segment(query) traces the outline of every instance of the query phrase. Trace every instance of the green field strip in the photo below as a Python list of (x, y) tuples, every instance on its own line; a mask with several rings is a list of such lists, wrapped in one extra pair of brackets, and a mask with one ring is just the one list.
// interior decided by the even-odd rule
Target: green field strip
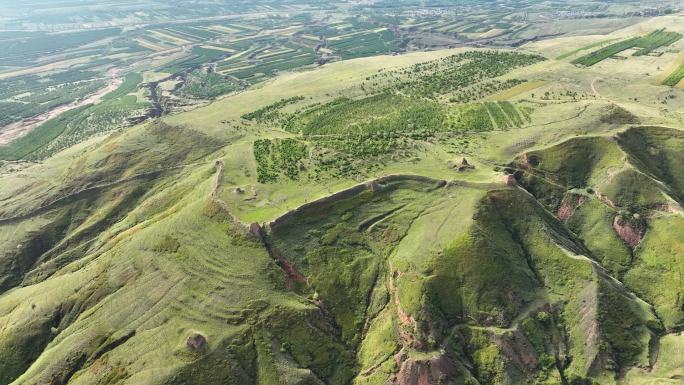
[(665, 85), (673, 87), (677, 86), (684, 78), (684, 64), (681, 64), (675, 71), (666, 77), (662, 84)]
[(652, 32), (645, 36), (639, 37), (635, 37), (612, 44), (574, 60), (572, 63), (582, 65), (587, 67), (592, 66), (608, 58), (618, 54), (626, 50), (633, 48), (641, 48), (633, 54), (636, 56), (640, 56), (648, 54), (654, 50), (661, 47), (670, 45), (682, 38), (682, 35), (674, 32), (667, 32), (663, 29)]
[(275, 58), (279, 56), (286, 55), (291, 53), (296, 52), (296, 49), (288, 48), (290, 49), (284, 49), (276, 51), (258, 55), (257, 54), (256, 59), (260, 60), (272, 58)]
[(617, 39), (607, 39), (609, 40), (604, 40), (597, 42), (592, 43), (576, 49), (565, 53), (555, 58), (558, 60), (562, 60), (575, 55), (576, 54), (582, 51), (583, 51), (598, 47), (603, 46), (616, 41)]

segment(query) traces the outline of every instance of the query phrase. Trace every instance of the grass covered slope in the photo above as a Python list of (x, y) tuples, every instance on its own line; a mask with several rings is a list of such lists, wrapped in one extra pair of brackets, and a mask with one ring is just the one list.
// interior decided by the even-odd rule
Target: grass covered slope
[[(479, 50), (462, 55), (440, 52), (335, 63), (313, 72), (290, 74), (192, 112), (176, 115), (65, 151), (40, 164), (14, 165), (18, 170), (0, 176), (0, 384), (379, 384), (615, 384), (676, 379), (681, 322), (679, 130), (650, 126), (626, 128), (638, 121), (633, 108), (587, 97), (583, 92), (559, 91), (552, 74), (563, 63), (541, 68), (538, 56)], [(538, 86), (493, 103), (489, 98), (535, 78)], [(508, 63), (505, 72), (491, 67), (500, 58)]]
[[(637, 364), (647, 364), (649, 342), (659, 330), (659, 323), (649, 307), (621, 285), (616, 285), (604, 270), (585, 256), (591, 253), (562, 224), (524, 192), (517, 189), (491, 190), (485, 186), (442, 186), (431, 179), (417, 182), (412, 176), (403, 181), (396, 176), (347, 191), (325, 201), (312, 203), (271, 224), (270, 243), (306, 278), (299, 281), (298, 288), (326, 308), (356, 351), (360, 340), (360, 375), (354, 383), (415, 383), (420, 378), (447, 383), (484, 383), (531, 382), (609, 376), (612, 370)], [(447, 207), (468, 213), (463, 218)]]
[[(412, 176), (397, 176), (378, 179), (302, 207), (270, 223), (265, 234), (253, 225), (251, 231), (234, 219), (218, 196), (225, 165), (218, 162), (156, 179), (137, 203), (82, 246), (85, 252), (70, 263), (46, 269), (51, 262), (37, 263), (36, 271), (50, 271), (1, 297), (0, 307), (5, 308), (2, 355), (4, 381), (30, 384), (53, 380), (62, 383), (212, 383), (218, 381), (240, 384), (300, 383), (415, 383), (420, 377), (456, 383), (544, 382), (569, 378), (609, 378), (615, 369), (642, 363), (658, 322), (643, 303), (584, 256), (590, 253), (572, 233), (523, 190), (483, 184), (462, 184)], [(91, 208), (107, 211), (105, 202), (91, 202)], [(33, 346), (35, 350), (16, 350), (12, 346)], [(29, 316), (33, 322), (14, 322)]]
[[(679, 158), (682, 150), (681, 131), (662, 127), (635, 127), (610, 138), (581, 138), (547, 149), (526, 154), (516, 173), (520, 182), (536, 196), (551, 196), (555, 198), (545, 202), (584, 242), (600, 262), (655, 308), (667, 330), (679, 330), (682, 326), (682, 263), (677, 234), (681, 231), (681, 164)], [(557, 153), (563, 153), (569, 160), (558, 160)]]
[[(51, 381), (87, 384), (125, 380), (134, 383), (162, 382), (171, 383), (248, 383), (260, 373), (286, 374), (296, 381), (308, 378), (344, 383), (352, 377), (353, 358), (335, 336), (334, 329), (316, 307), (301, 297), (289, 293), (285, 277), (256, 238), (233, 220), (212, 197), (217, 169), (201, 168), (184, 176), (181, 183), (160, 182), (141, 203), (116, 225), (101, 232), (84, 257), (37, 283), (13, 291), (0, 302), (3, 309), (2, 382), (39, 383)], [(33, 318), (32, 323), (12, 322), (25, 317)], [(17, 350), (14, 346), (31, 346), (33, 351)], [(293, 346), (289, 352), (282, 351), (282, 346)], [(295, 362), (305, 362), (306, 369), (300, 368)]]

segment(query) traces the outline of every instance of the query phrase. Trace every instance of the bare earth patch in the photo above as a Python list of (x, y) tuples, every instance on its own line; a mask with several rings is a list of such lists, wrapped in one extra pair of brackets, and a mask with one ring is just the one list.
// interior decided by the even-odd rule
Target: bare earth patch
[(614, 217), (613, 223), (613, 227), (617, 234), (629, 247), (633, 249), (638, 246), (642, 239), (644, 235), (644, 231), (642, 229), (632, 226), (629, 222), (624, 220), (619, 215)]

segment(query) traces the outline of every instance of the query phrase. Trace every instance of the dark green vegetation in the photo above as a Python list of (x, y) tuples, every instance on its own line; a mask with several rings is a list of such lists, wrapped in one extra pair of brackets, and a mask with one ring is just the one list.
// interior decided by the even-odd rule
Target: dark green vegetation
[(67, 112), (63, 114), (59, 117), (48, 121), (26, 135), (14, 141), (10, 144), (5, 146), (0, 146), (0, 159), (7, 160), (29, 159), (33, 158), (32, 154), (48, 145), (52, 141), (61, 135), (66, 129), (68, 122), (75, 116), (89, 107), (87, 106)]
[[(3, 270), (4, 289), (17, 285), (6, 278), (27, 273), (30, 262), (26, 259), (51, 249), (43, 267), (32, 271), (27, 281), (37, 283), (47, 279), (63, 266), (86, 255), (87, 244), (101, 249), (100, 263), (124, 263), (114, 278), (94, 272), (91, 278), (71, 276), (71, 284), (59, 284), (62, 300), (27, 303), (26, 309), (36, 314), (35, 321), (26, 323), (9, 335), (2, 333), (0, 382), (7, 383), (36, 363), (38, 377), (69, 381), (108, 381), (114, 378), (125, 379), (146, 374), (145, 364), (137, 369), (125, 365), (133, 351), (148, 350), (153, 340), (156, 349), (164, 345), (174, 374), (154, 374), (148, 379), (158, 381), (164, 379), (173, 383), (214, 383), (220, 379), (234, 383), (256, 378), (257, 372), (274, 373), (273, 364), (288, 370), (292, 356), (315, 369), (315, 373), (336, 382), (346, 382), (352, 374), (349, 354), (332, 335), (332, 328), (314, 306), (287, 292), (285, 279), (264, 249), (209, 198), (213, 169), (198, 172), (170, 171), (172, 166), (192, 163), (212, 151), (211, 140), (196, 132), (169, 127), (154, 127), (149, 138), (157, 151), (129, 152), (116, 146), (127, 138), (110, 140), (110, 155), (103, 166), (97, 159), (81, 158), (83, 169), (76, 171), (71, 187), (76, 190), (105, 174), (115, 180), (139, 166), (138, 174), (153, 171), (140, 178), (119, 184), (106, 194), (76, 195), (45, 213), (51, 224), (36, 233), (26, 233), (33, 241), (11, 256), (3, 254), (3, 261), (19, 257), (14, 269)], [(117, 328), (125, 322), (133, 328), (109, 337), (104, 330), (86, 337), (78, 337), (79, 343), (59, 333), (67, 329), (100, 325)], [(203, 285), (211, 280), (213, 295), (223, 296), (230, 305), (215, 313), (196, 301)], [(236, 301), (228, 270), (239, 266), (255, 275), (240, 277), (254, 286), (243, 288), (248, 295)], [(82, 359), (63, 361), (47, 360), (44, 367), (36, 360), (48, 343), (64, 347), (65, 356), (84, 355)], [(184, 313), (190, 319), (201, 314), (213, 314), (196, 325), (200, 330), (179, 330), (168, 321), (167, 315)], [(144, 243), (110, 249), (118, 237), (136, 233), (145, 226), (146, 218), (157, 217), (155, 225), (137, 236)], [(167, 262), (139, 265), (127, 257), (140, 252), (162, 256)], [(106, 318), (80, 316), (112, 299)], [(101, 238), (96, 247), (88, 238), (112, 226), (109, 240)], [(289, 347), (280, 362), (279, 347), (271, 348), (272, 335), (279, 335), (279, 344)], [(134, 301), (113, 299), (127, 292), (148, 293)], [(183, 235), (170, 229), (189, 223), (197, 232)], [(162, 276), (175, 280), (158, 285), (147, 279)], [(230, 255), (216, 260), (212, 248), (226, 250)], [(187, 236), (197, 239), (212, 239), (193, 246), (187, 243)], [(128, 357), (120, 361), (115, 352), (126, 348)], [(70, 218), (67, 222), (83, 224), (80, 229), (69, 228), (63, 218)], [(186, 342), (194, 335), (198, 344), (191, 346)], [(161, 312), (148, 312), (153, 302)], [(259, 328), (244, 327), (250, 323), (260, 323)], [(79, 369), (98, 366), (103, 371)], [(178, 134), (183, 136), (183, 142), (175, 141)], [(158, 330), (148, 335), (144, 330)], [(258, 276), (266, 273), (266, 281)], [(27, 346), (22, 350), (11, 346)], [(276, 301), (271, 304), (260, 298)], [(161, 221), (159, 215), (168, 217)]]
[[(120, 99), (129, 94), (138, 92), (143, 79), (140, 73), (150, 71), (165, 73), (164, 81), (179, 81), (172, 90), (149, 96), (154, 107), (150, 115), (154, 116), (173, 111), (174, 107), (193, 103), (197, 99), (213, 99), (267, 79), (279, 73), (340, 59), (400, 51), (395, 35), (386, 29), (376, 32), (381, 27), (375, 23), (350, 19), (350, 25), (326, 36), (331, 39), (330, 46), (309, 38), (303, 25), (312, 25), (311, 14), (295, 12), (291, 17), (257, 18), (247, 21), (234, 19), (206, 20), (178, 24), (162, 22), (147, 24), (142, 28), (111, 28), (59, 33), (0, 31), (0, 85), (0, 127), (35, 117), (61, 106), (77, 102), (101, 91), (112, 78), (121, 76), (125, 80), (119, 89), (105, 96), (104, 100)], [(146, 117), (135, 107), (130, 122), (139, 122)], [(160, 60), (159, 52), (172, 52), (172, 60)], [(107, 130), (129, 125), (117, 123), (108, 125)], [(225, 9), (218, 7), (219, 12), (236, 11), (231, 6)], [(92, 135), (86, 130), (79, 135), (84, 139)], [(167, 20), (168, 15), (157, 14), (160, 19)], [(111, 23), (128, 23), (114, 18)], [(300, 4), (306, 10), (317, 9)], [(293, 33), (284, 32), (292, 27)], [(288, 11), (298, 11), (297, 6)]]
[[(399, 40), (395, 33), (385, 28), (381, 28), (365, 32), (359, 32), (338, 36), (332, 39), (327, 38), (327, 47), (338, 52), (342, 59), (348, 59), (392, 52), (399, 50)], [(353, 26), (359, 28), (363, 28), (364, 24), (354, 23)], [(371, 24), (365, 24), (366, 29), (376, 27)]]
[(668, 32), (664, 29), (654, 31), (643, 37), (636, 37), (611, 44), (598, 50), (574, 60), (573, 63), (585, 66), (591, 66), (628, 49), (637, 48), (632, 56), (639, 56), (651, 54), (655, 50), (659, 48), (668, 46), (681, 39), (682, 35), (675, 32)]
[(338, 99), (329, 103), (296, 113), (285, 120), (284, 129), (300, 135), (314, 146), (313, 168), (311, 177), (318, 179), (320, 173), (335, 170), (335, 174), (350, 176), (359, 174), (386, 155), (400, 153), (407, 157), (425, 142), (438, 141), (462, 134), (520, 127), (527, 122), (522, 114), (511, 102), (460, 104), (447, 106), (428, 100), (383, 93), (360, 99)]
[(558, 60), (562, 60), (572, 56), (582, 51), (598, 47), (607, 45), (615, 40), (616, 39), (611, 39), (609, 40), (601, 41), (589, 44), (569, 52), (567, 52), (555, 58)]
[[(541, 1), (519, 1), (512, 3), (503, 0), (483, 1), (470, 1), (455, 3), (436, 1), (398, 1), (385, 0), (373, 2), (371, 6), (364, 3), (357, 4), (356, 9), (362, 9), (366, 15), (384, 25), (391, 27), (413, 39), (403, 43), (410, 47), (431, 47), (444, 41), (519, 46), (527, 41), (550, 31), (562, 30), (564, 26), (570, 25), (572, 30), (579, 34), (594, 34), (594, 28), (604, 28), (602, 20), (626, 20), (643, 12), (652, 12), (660, 14), (668, 14), (678, 9), (676, 3), (666, 1), (647, 5), (641, 2), (627, 1), (620, 2), (619, 6), (603, 1), (547, 2)], [(547, 30), (550, 23), (555, 26)]]
[(458, 102), (465, 102), (481, 98), (522, 83), (520, 79), (496, 79), (517, 68), (523, 67), (544, 61), (544, 58), (538, 55), (507, 51), (469, 51), (445, 58), (438, 61), (419, 64), (408, 70), (406, 74), (407, 80), (397, 84), (397, 89), (421, 97), (434, 98), (440, 95), (449, 95)]
[(681, 39), (682, 35), (675, 32), (668, 32), (663, 29), (654, 31), (638, 40), (635, 47), (640, 48), (634, 54), (634, 56), (641, 56), (651, 54), (655, 50), (661, 47), (666, 47)]
[(419, 138), (432, 137), (439, 133), (458, 132), (473, 132), (519, 127), (524, 123), (521, 114), (511, 102), (493, 102), (464, 104), (445, 107), (441, 104), (416, 98), (385, 94), (355, 100), (339, 99), (324, 105), (296, 114), (285, 123), (285, 129), (311, 139), (338, 138), (349, 136), (398, 138), (403, 136)]
[[(280, 46), (258, 44), (262, 41), (257, 41), (255, 46), (249, 48), (250, 55), (253, 59), (248, 63), (238, 60), (227, 59), (224, 63), (219, 63), (217, 68), (222, 73), (250, 83), (255, 83), (273, 75), (277, 72), (291, 70), (315, 64), (319, 58), (310, 47), (287, 44)], [(277, 51), (272, 49), (278, 47)], [(244, 43), (240, 40), (240, 44)]]
[(623, 51), (632, 48), (636, 45), (638, 38), (632, 38), (627, 40), (612, 44), (597, 51), (591, 53), (587, 55), (574, 60), (573, 63), (582, 65), (587, 66), (591, 66), (598, 63)]
[[(683, 222), (678, 214), (684, 194), (684, 134), (677, 129), (635, 126), (612, 136), (582, 136), (521, 155), (505, 168), (478, 170), (453, 181), (410, 175), (382, 176), (349, 188), (352, 182), (400, 161), (409, 164), (436, 146), (489, 134), (513, 135), (529, 129), (531, 102), (490, 101), (485, 97), (507, 85), (509, 71), (539, 62), (540, 57), (508, 52), (482, 51), (367, 77), (355, 97), (332, 97), (322, 104), (298, 95), (280, 99), (241, 116), (241, 128), (206, 129), (155, 122), (121, 131), (81, 151), (58, 156), (4, 178), (0, 198), (0, 332), (0, 384), (83, 384), (114, 383), (275, 385), (286, 384), (374, 385), (379, 384), (616, 384), (635, 368), (675, 362), (671, 351), (660, 351), (659, 343), (683, 328), (681, 259)], [(122, 103), (138, 103), (128, 92), (136, 79), (116, 91), (120, 96), (73, 112), (69, 119), (41, 127), (54, 139), (40, 147), (39, 136), (26, 135), (15, 153), (28, 158), (66, 147), (84, 127), (104, 127), (94, 119)], [(635, 124), (639, 119), (621, 107), (609, 105), (595, 123)], [(456, 103), (457, 67), (470, 74), (473, 99)], [(347, 184), (324, 198), (312, 193), (292, 210), (287, 197), (308, 190), (329, 188), (341, 181)], [(266, 223), (243, 223), (241, 207), (272, 206)], [(490, 68), (497, 59), (508, 64), (507, 71)], [(518, 183), (500, 183), (502, 169)], [(656, 382), (669, 375), (644, 373)], [(279, 128), (275, 136), (258, 135)]]
[(400, 70), (388, 71), (382, 71), (367, 78), (362, 88), (368, 94), (375, 94), (385, 92), (399, 93), (420, 98), (430, 99), (434, 101), (447, 101), (451, 103), (464, 103), (481, 99), (503, 90), (507, 89), (525, 82), (525, 80), (514, 78), (508, 78), (504, 75), (516, 69), (539, 63), (545, 60), (542, 56), (511, 51), (478, 50), (460, 53), (436, 60), (418, 64)]
[(103, 39), (119, 35), (122, 29), (114, 28), (109, 29), (101, 29), (93, 31), (86, 31), (56, 34), (38, 33), (7, 33), (0, 42), (0, 51), (3, 57), (3, 65), (12, 66), (21, 66), (25, 65), (27, 61), (33, 60), (37, 57), (60, 53), (67, 49), (85, 45), (96, 42)]
[[(297, 11), (299, 6), (309, 11), (318, 7), (309, 8), (303, 1), (298, 7), (288, 9), (293, 15), (286, 17), (261, 17), (246, 21), (232, 18), (179, 23), (151, 23), (142, 28), (112, 28), (60, 33), (7, 31), (0, 34), (0, 86), (0, 127), (38, 116), (65, 105), (76, 103), (101, 91), (112, 78), (121, 76), (125, 80), (119, 89), (106, 95), (103, 100), (121, 99), (119, 105), (111, 108), (109, 114), (117, 115), (105, 120), (106, 127), (97, 131), (120, 129), (144, 120), (146, 113), (123, 97), (132, 93), (148, 96), (153, 107), (148, 115), (155, 116), (174, 111), (175, 107), (196, 103), (196, 99), (211, 99), (240, 90), (280, 73), (335, 60), (401, 51), (394, 33), (376, 23), (349, 18), (349, 25), (326, 32), (325, 37), (330, 43), (325, 43), (308, 34), (315, 24), (310, 14)], [(163, 72), (162, 83), (178, 81), (170, 91), (159, 91), (155, 96), (141, 90), (142, 71)], [(160, 60), (159, 52), (176, 52), (170, 60)], [(95, 131), (86, 129), (78, 135), (80, 140), (89, 138)], [(121, 123), (126, 108), (130, 109), (127, 123)], [(217, 12), (236, 12), (231, 6), (225, 9), (218, 7)], [(45, 145), (51, 138), (47, 136), (41, 140)], [(113, 23), (128, 23), (114, 18)], [(160, 19), (166, 20), (168, 16), (158, 15)], [(23, 151), (10, 151), (17, 155)]]
[(241, 116), (242, 119), (251, 120), (262, 123), (267, 122), (277, 121), (281, 116), (279, 110), (288, 105), (296, 103), (305, 99), (305, 98), (300, 96), (298, 97), (293, 97), (281, 100), (277, 102), (261, 108), (252, 112), (245, 114)]
[(127, 95), (136, 91), (143, 79), (141, 75), (133, 72), (126, 75), (122, 84), (114, 91), (107, 94), (103, 97), (103, 100), (111, 100), (119, 98)]
[[(77, 13), (72, 3), (59, 1), (51, 3), (49, 15), (37, 12), (28, 4), (7, 4), (6, 16), (0, 24), (0, 88), (8, 92), (0, 93), (0, 127), (37, 116), (62, 105), (74, 103), (101, 90), (112, 76), (126, 78), (122, 88), (104, 99), (114, 99), (133, 93), (149, 98), (152, 107), (148, 115), (153, 117), (181, 110), (264, 81), (282, 72), (308, 68), (334, 61), (384, 54), (448, 47), (470, 43), (515, 46), (547, 34), (533, 21), (549, 12), (582, 11), (590, 15), (596, 12), (601, 18), (624, 16), (641, 8), (624, 4), (620, 14), (593, 1), (569, 6), (563, 4), (541, 5), (542, 1), (532, 0), (511, 8), (500, 2), (447, 5), (432, 1), (422, 4), (411, 2), (364, 4), (325, 4), (302, 0), (275, 4), (271, 1), (240, 2), (228, 4), (168, 4), (155, 0), (118, 4), (100, 4), (85, 0)], [(491, 63), (475, 74), (442, 76), (442, 84), (436, 84), (437, 79), (425, 79), (416, 91), (429, 98), (451, 86), (453, 93), (447, 97), (456, 103), (464, 103), (520, 83), (516, 78), (494, 83), (479, 82), (478, 76), (492, 77), (498, 65)], [(140, 77), (142, 73), (154, 73), (153, 79), (161, 79), (158, 94), (144, 92)], [(124, 128), (147, 118), (135, 107), (127, 124), (108, 124), (107, 130)], [(663, 43), (664, 32), (657, 38), (649, 39), (649, 48)], [(510, 58), (499, 57), (503, 72), (510, 68)], [(470, 75), (476, 76), (477, 88), (466, 82)], [(78, 136), (87, 140), (93, 131), (85, 131)], [(466, 68), (460, 68), (457, 73), (467, 73)], [(526, 60), (517, 55), (514, 60)]]
[(53, 108), (70, 103), (77, 99), (82, 98), (104, 87), (106, 83), (103, 79), (93, 78), (96, 74), (88, 71), (71, 71), (43, 77), (32, 75), (23, 76), (0, 82), (0, 125), (4, 126), (13, 122), (41, 114)]

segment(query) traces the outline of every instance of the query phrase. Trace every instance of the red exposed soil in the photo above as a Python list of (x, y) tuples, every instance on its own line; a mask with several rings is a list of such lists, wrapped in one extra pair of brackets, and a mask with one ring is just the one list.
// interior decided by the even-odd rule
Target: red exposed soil
[(295, 268), (293, 264), (288, 261), (278, 253), (274, 251), (273, 256), (276, 260), (278, 265), (287, 273), (289, 279), (293, 281), (307, 283), (306, 277), (302, 274)]
[(432, 385), (442, 383), (449, 383), (448, 379), (457, 377), (458, 373), (453, 362), (447, 357), (443, 355), (424, 360), (420, 360), (412, 358), (406, 359), (405, 355), (401, 351), (395, 358), (400, 366), (400, 368), (393, 383), (395, 385)]
[(271, 256), (287, 275), (289, 280), (291, 281), (307, 283), (306, 277), (295, 268), (294, 265), (287, 260), (276, 250), (272, 248), (267, 244), (262, 226), (257, 223), (252, 223), (249, 227), (250, 234), (256, 237), (265, 245)]
[(186, 342), (187, 346), (195, 350), (202, 350), (207, 347), (207, 342), (206, 337), (205, 337), (201, 334), (198, 333), (194, 333), (190, 336), (189, 336)]
[(583, 204), (585, 200), (585, 196), (570, 195), (566, 195), (563, 199), (559, 208), (557, 212), (557, 216), (562, 222), (566, 222), (573, 214), (576, 209)]
[(415, 340), (412, 335), (407, 332), (404, 328), (408, 328), (416, 334), (418, 327), (416, 320), (412, 317), (405, 313), (401, 306), (398, 296), (396, 292), (395, 280), (400, 278), (402, 276), (402, 272), (397, 270), (392, 278), (390, 278), (389, 283), (390, 294), (397, 309), (397, 314), (402, 326), (399, 329), (400, 334), (404, 343), (409, 346), (419, 347), (421, 345), (420, 341)]
[(509, 174), (507, 175), (503, 175), (502, 177), (502, 181), (506, 186), (513, 187), (517, 185), (517, 182), (514, 176), (515, 175)]
[(639, 244), (643, 238), (645, 230), (634, 226), (627, 221), (623, 219), (618, 215), (614, 217), (613, 223), (613, 227), (619, 237), (632, 249), (639, 245)]

